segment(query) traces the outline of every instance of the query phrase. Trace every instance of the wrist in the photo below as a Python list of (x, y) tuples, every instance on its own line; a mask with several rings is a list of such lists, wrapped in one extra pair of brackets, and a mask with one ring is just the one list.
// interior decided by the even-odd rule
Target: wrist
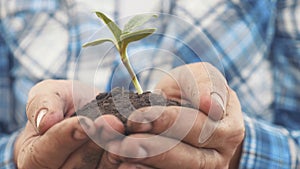
[(20, 148), (21, 150), (21, 146), (22, 136), (24, 131), (21, 131), (16, 137), (16, 139), (14, 143), (13, 158), (15, 165), (17, 166), (18, 159)]
[(242, 153), (243, 143), (243, 142), (239, 145), (238, 146), (231, 160), (230, 159), (229, 169), (235, 169), (239, 168), (239, 165)]

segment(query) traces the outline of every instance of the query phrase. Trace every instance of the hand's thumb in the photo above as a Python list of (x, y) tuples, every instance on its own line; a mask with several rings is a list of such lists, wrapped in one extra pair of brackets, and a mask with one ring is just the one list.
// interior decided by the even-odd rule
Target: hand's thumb
[(52, 126), (67, 117), (71, 116), (75, 111), (75, 107), (78, 108), (82, 106), (94, 98), (95, 94), (97, 90), (82, 83), (76, 81), (60, 80), (46, 80), (39, 83), (32, 88), (29, 94), (28, 103), (26, 108), (27, 116), (29, 120), (40, 134), (42, 134), (46, 131)]
[(39, 133), (40, 134), (42, 134), (50, 128), (50, 127), (64, 119), (65, 104), (63, 99), (58, 95), (54, 93), (51, 93), (47, 94), (42, 94), (36, 95), (28, 102), (26, 110), (28, 119)]

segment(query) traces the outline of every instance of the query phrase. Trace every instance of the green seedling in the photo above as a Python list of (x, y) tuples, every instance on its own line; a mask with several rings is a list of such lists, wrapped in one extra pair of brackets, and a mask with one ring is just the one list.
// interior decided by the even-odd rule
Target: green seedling
[(123, 30), (121, 30), (119, 26), (113, 21), (104, 14), (100, 12), (95, 12), (98, 17), (105, 23), (113, 34), (114, 35), (114, 39), (98, 39), (94, 41), (84, 44), (83, 47), (93, 46), (101, 44), (105, 42), (112, 42), (118, 50), (123, 64), (126, 68), (131, 77), (132, 83), (133, 83), (136, 90), (137, 90), (138, 94), (142, 94), (144, 92), (143, 91), (137, 78), (136, 75), (133, 70), (127, 55), (127, 48), (129, 43), (140, 40), (150, 35), (155, 32), (156, 28), (149, 28), (140, 30), (136, 30), (136, 29), (144, 24), (148, 21), (153, 17), (157, 17), (157, 15), (149, 14), (145, 14), (137, 15), (130, 19), (124, 26)]

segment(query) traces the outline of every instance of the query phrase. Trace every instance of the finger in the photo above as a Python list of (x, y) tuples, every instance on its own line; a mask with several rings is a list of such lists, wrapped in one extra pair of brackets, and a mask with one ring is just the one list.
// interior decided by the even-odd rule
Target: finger
[(103, 157), (102, 155), (101, 160), (99, 164), (98, 165), (97, 169), (117, 169), (120, 164), (119, 163), (119, 162), (110, 161), (112, 160), (109, 157), (108, 152), (104, 152)]
[[(201, 130), (206, 119), (208, 119), (206, 115), (202, 113), (195, 109), (183, 107), (173, 106), (166, 107), (158, 106), (154, 106), (152, 107), (142, 108), (132, 113), (127, 122), (128, 130), (131, 133), (139, 133), (146, 132), (154, 134), (158, 134), (164, 136), (173, 138), (190, 144), (196, 147), (200, 147), (201, 146), (198, 141), (199, 136), (202, 131)], [(204, 131), (209, 132), (212, 136), (213, 131)]]
[[(214, 93), (218, 95), (220, 97), (217, 99), (221, 99), (220, 102), (223, 106), (227, 104), (228, 90), (227, 82), (225, 78), (218, 69), (213, 66), (210, 64), (204, 64), (203, 66), (206, 71), (208, 77), (211, 84), (211, 94)], [(192, 67), (197, 66), (196, 64), (194, 65), (192, 65)], [(200, 90), (198, 89), (200, 88), (196, 89), (194, 90)]]
[(64, 115), (68, 108), (72, 108), (72, 100), (71, 91), (69, 86), (69, 82), (63, 81), (46, 80), (39, 83), (31, 89), (29, 93), (27, 107), (26, 105), (26, 110), (27, 116), (29, 120), (40, 134), (44, 133), (48, 129), (53, 125), (64, 119)]
[(28, 145), (24, 149), (19, 152), (19, 168), (29, 168), (33, 169), (46, 168), (59, 168), (69, 156), (83, 144), (88, 141), (88, 134), (92, 135), (95, 131), (95, 127), (92, 121), (87, 118), (83, 117), (73, 117), (65, 120), (55, 125), (46, 132), (41, 136), (33, 138), (35, 139), (30, 140)]
[[(125, 162), (134, 163), (138, 163), (143, 165), (150, 166), (156, 168), (166, 169), (181, 168), (220, 168), (220, 162), (223, 160), (216, 150), (212, 149), (206, 149), (196, 148), (173, 139), (165, 137), (159, 136), (153, 136), (145, 134), (135, 134), (137, 135), (132, 135), (123, 140), (121, 145), (119, 154), (124, 157), (120, 158)], [(166, 146), (171, 148), (165, 150)]]
[[(101, 128), (102, 129), (100, 133), (98, 134), (94, 140), (97, 144), (99, 146), (106, 150), (103, 154), (98, 165), (97, 169), (115, 169), (119, 167), (120, 161), (118, 161), (116, 157), (113, 153), (114, 152), (115, 152), (119, 151), (113, 148), (117, 146), (111, 146), (111, 149), (108, 149), (108, 145), (119, 145), (121, 141), (121, 140), (124, 136), (125, 129), (123, 124), (116, 116), (110, 115), (102, 115), (95, 120), (95, 124), (97, 128)], [(108, 153), (108, 152), (112, 152), (112, 153)]]
[[(81, 82), (72, 80), (74, 81), (69, 81), (69, 83), (72, 83), (72, 94), (73, 98), (72, 98), (74, 106), (75, 111), (76, 111), (84, 106), (91, 101), (97, 97), (95, 96), (101, 92), (96, 88), (92, 86), (90, 86)], [(74, 110), (73, 112), (70, 113), (74, 113)]]
[(112, 115), (103, 115), (99, 117), (94, 121), (96, 127), (99, 128), (101, 128), (101, 130), (98, 134), (91, 138), (98, 144), (98, 145), (102, 147), (106, 147), (106, 144), (113, 140), (120, 140), (124, 137), (125, 129), (124, 125), (123, 124), (116, 116)]
[(120, 156), (118, 155), (121, 144), (121, 141), (113, 141), (108, 144), (108, 149), (104, 154), (100, 163), (99, 162), (99, 167), (96, 169), (116, 169), (114, 168), (123, 169), (138, 169), (136, 168), (143, 169), (155, 169), (155, 168), (139, 164), (133, 163), (122, 162)]
[(28, 118), (28, 119), (39, 133), (42, 134), (55, 124), (63, 120), (64, 119), (64, 115), (65, 103), (61, 98), (59, 95), (53, 94), (40, 94), (38, 95), (37, 95), (33, 98), (30, 101), (27, 105), (27, 110), (26, 110)]
[[(226, 105), (227, 99), (227, 84), (225, 79), (219, 71), (211, 65), (206, 63), (198, 63), (194, 64), (191, 64), (179, 67), (173, 70), (170, 75), (166, 76), (157, 84), (156, 89), (161, 90), (161, 92), (165, 94), (167, 98), (174, 99), (179, 101), (183, 99), (188, 101), (193, 104), (194, 107), (202, 111), (214, 120), (218, 120), (222, 118), (224, 113), (225, 109), (224, 105)], [(218, 111), (222, 109), (224, 111)]]
[(88, 142), (83, 144), (80, 148), (71, 154), (70, 156), (63, 165), (62, 169), (63, 168), (85, 168), (90, 169), (95, 168), (97, 167), (103, 153), (104, 152), (102, 148), (92, 141), (88, 141)]
[(121, 162), (118, 155), (114, 154), (116, 153), (120, 150), (119, 149), (121, 142), (120, 140), (115, 140), (117, 141), (112, 141), (108, 144), (107, 145), (106, 150), (101, 158), (101, 160), (99, 164), (97, 169), (113, 169), (118, 168)]
[(214, 121), (209, 118), (204, 122), (201, 128), (201, 132), (199, 138), (199, 142), (201, 146), (207, 146), (211, 148), (214, 147), (224, 154), (230, 155), (237, 147), (242, 141), (244, 137), (245, 127), (244, 129), (243, 117), (240, 105), (238, 98), (233, 90), (228, 89), (228, 99), (226, 107), (226, 112), (225, 118), (219, 121)]
[[(226, 139), (234, 134), (238, 135), (241, 131), (242, 133), (243, 125), (241, 121), (242, 117), (239, 108), (234, 108), (237, 106), (232, 106), (228, 108), (231, 115), (219, 121), (215, 121), (210, 119), (206, 115), (195, 109), (183, 107), (173, 106), (166, 107), (158, 106), (154, 106), (152, 107), (142, 108), (132, 113), (129, 118), (127, 124), (129, 133), (139, 133), (146, 132), (154, 134), (158, 134), (164, 136), (180, 140), (196, 147), (217, 148), (221, 148), (225, 146), (223, 145), (231, 144), (226, 142)], [(230, 127), (228, 126), (230, 123)]]
[[(52, 126), (62, 120), (66, 117), (70, 117), (75, 111), (74, 105), (83, 105), (83, 100), (89, 101), (87, 98), (91, 99), (94, 94), (94, 92), (96, 90), (81, 83), (73, 81), (59, 80), (46, 80), (39, 83), (32, 88), (29, 93), (27, 106), (26, 107), (27, 116), (29, 120), (40, 134), (42, 134)], [(80, 96), (80, 92), (72, 92), (76, 90), (77, 91), (84, 91), (85, 95), (81, 94)], [(80, 88), (82, 90), (77, 90)]]
[[(63, 165), (66, 168), (106, 168), (104, 169), (111, 168), (109, 169), (117, 168), (119, 164), (111, 162), (113, 161), (108, 158), (107, 152), (104, 152), (105, 146), (113, 139), (115, 143), (119, 135), (124, 132), (124, 127), (122, 122), (116, 117), (112, 115), (103, 115), (94, 120), (94, 124), (97, 130), (94, 134), (89, 136), (92, 140), (82, 145), (80, 149), (75, 151), (67, 161), (67, 163)], [(113, 133), (119, 133), (117, 135)]]

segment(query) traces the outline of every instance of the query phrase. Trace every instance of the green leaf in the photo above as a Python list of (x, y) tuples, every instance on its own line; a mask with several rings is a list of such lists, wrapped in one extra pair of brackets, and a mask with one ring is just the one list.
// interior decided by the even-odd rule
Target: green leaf
[(157, 15), (153, 14), (140, 14), (142, 15), (137, 15), (130, 19), (125, 25), (123, 31), (123, 33), (128, 33), (135, 29), (136, 28), (143, 25), (144, 24), (148, 21), (153, 17), (157, 18)]
[(157, 30), (154, 28), (150, 28), (148, 29), (140, 30), (138, 31), (125, 34), (122, 34), (120, 38), (120, 39), (124, 44), (126, 47), (130, 42), (137, 41), (146, 37), (150, 35)]
[(111, 39), (97, 39), (97, 40), (90, 42), (84, 44), (83, 47), (95, 46), (101, 44), (105, 42), (111, 42), (115, 44), (113, 40)]
[(120, 42), (120, 36), (122, 33), (122, 32), (116, 23), (114, 22), (103, 13), (101, 12), (95, 11), (97, 12), (95, 12), (98, 17), (104, 21), (111, 31), (116, 39), (117, 42)]

